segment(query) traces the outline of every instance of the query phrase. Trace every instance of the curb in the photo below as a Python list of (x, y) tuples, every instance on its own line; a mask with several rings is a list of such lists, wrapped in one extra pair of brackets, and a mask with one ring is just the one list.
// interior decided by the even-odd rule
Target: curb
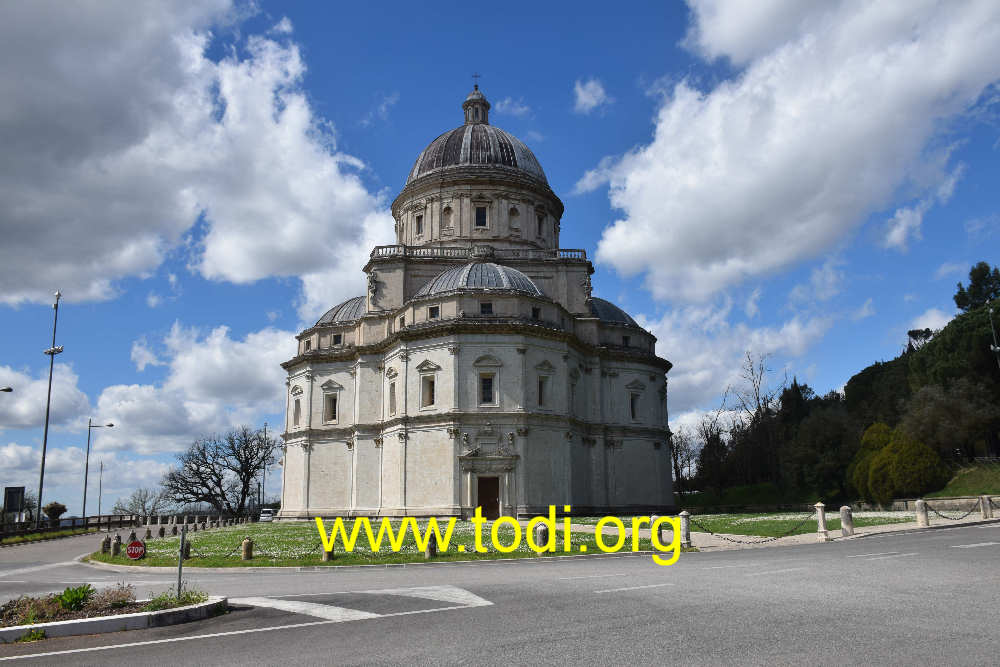
[(54, 541), (96, 534), (100, 532), (99, 530), (88, 530), (87, 532), (83, 532), (71, 535), (67, 535), (20, 542), (14, 543), (0, 544), (0, 549), (30, 545), (43, 542)]
[[(533, 563), (571, 559), (626, 558), (648, 556), (652, 554), (661, 555), (656, 551), (643, 551), (635, 552), (630, 551), (623, 553), (577, 554), (554, 556), (445, 561), (418, 561), (407, 563), (366, 564), (315, 566), (289, 566), (211, 567), (184, 566), (184, 572), (207, 573), (248, 573), (279, 572), (283, 573), (304, 572), (333, 572), (351, 569), (380, 569), (459, 565), (484, 565), (492, 563), (517, 563), (524, 562)], [(111, 564), (84, 560), (91, 554), (85, 554), (75, 559), (85, 566), (120, 572), (129, 572), (176, 573), (177, 567), (153, 566), (132, 566)]]
[(204, 619), (227, 608), (228, 600), (224, 597), (210, 597), (206, 602), (173, 609), (81, 619), (0, 628), (0, 644), (13, 642), (28, 632), (36, 630), (44, 630), (46, 638), (93, 634), (160, 627)]

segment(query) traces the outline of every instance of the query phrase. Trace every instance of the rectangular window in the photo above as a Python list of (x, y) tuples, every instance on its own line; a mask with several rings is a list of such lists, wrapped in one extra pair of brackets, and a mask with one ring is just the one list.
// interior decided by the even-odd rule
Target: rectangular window
[(440, 316), (440, 306), (428, 306), (428, 319), (438, 319)]
[(626, 347), (630, 346), (630, 336), (625, 335), (627, 336), (622, 336), (622, 345)]
[(495, 404), (494, 381), (494, 375), (490, 374), (491, 375), (480, 375), (480, 404), (490, 405)]
[(475, 209), (475, 227), (487, 227), (487, 208), (484, 206), (476, 206)]
[(398, 321), (399, 325), (399, 329), (401, 329), (405, 327), (405, 316), (401, 316)]
[(545, 214), (538, 214), (537, 221), (537, 236), (541, 237), (544, 236), (544, 230)]
[(338, 394), (328, 394), (325, 396), (324, 413), (324, 421), (329, 422), (335, 422), (338, 418)]
[(396, 407), (396, 382), (391, 382), (389, 388), (389, 415), (395, 415), (397, 410)]
[(480, 315), (493, 315), (493, 309), (492, 302), (480, 302)]
[(423, 215), (417, 215), (415, 219), (415, 232), (417, 236), (423, 235)]
[(532, 307), (531, 312), (531, 319), (534, 320), (539, 320), (540, 318), (540, 308), (538, 307)]
[(304, 341), (304, 351), (308, 352), (309, 351), (311, 350), (311, 343), (312, 343), (311, 339), (308, 339)]
[(421, 379), (421, 407), (429, 407), (434, 405), (435, 401), (435, 378), (432, 376), (423, 376)]
[(301, 416), (301, 404), (300, 399), (294, 399), (293, 412), (293, 426), (297, 428), (300, 424)]
[(636, 420), (639, 418), (639, 401), (640, 395), (637, 393), (630, 393), (630, 413), (631, 419)]
[(342, 343), (342, 334), (334, 334), (332, 338), (332, 345), (341, 345)]
[(547, 402), (547, 377), (542, 376), (538, 378), (538, 405), (542, 407), (546, 406)]

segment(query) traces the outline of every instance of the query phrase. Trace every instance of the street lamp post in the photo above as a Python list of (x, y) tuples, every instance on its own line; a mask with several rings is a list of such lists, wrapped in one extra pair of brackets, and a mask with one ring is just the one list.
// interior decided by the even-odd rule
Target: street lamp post
[(993, 344), (989, 347), (996, 357), (998, 367), (1000, 367), (1000, 346), (998, 343), (997, 335), (993, 320), (993, 308), (992, 302), (988, 308), (988, 310), (993, 340)]
[(265, 450), (265, 457), (262, 469), (262, 480), (260, 485), (260, 489), (258, 493), (258, 505), (261, 506), (263, 505), (265, 489), (267, 463), (267, 459), (269, 454), (267, 436), (267, 423), (265, 420), (263, 427), (263, 435)]
[(96, 425), (92, 424), (92, 418), (88, 418), (88, 430), (87, 445), (85, 461), (85, 471), (84, 488), (82, 506), (82, 515), (84, 523), (84, 528), (86, 528), (87, 521), (86, 508), (89, 468), (89, 457), (91, 437), (91, 432), (93, 428), (109, 427), (113, 427), (114, 423), (110, 423), (103, 425)]
[(8, 386), (9, 387), (4, 387), (0, 388), (0, 392), (4, 392), (9, 393), (13, 391), (13, 388)]
[(40, 527), (44, 476), (44, 472), (50, 411), (52, 380), (55, 356), (63, 351), (63, 347), (55, 345), (58, 316), (58, 307), (61, 294), (58, 290), (54, 293), (55, 299), (54, 308), (54, 318), (52, 338), (52, 346), (43, 352), (50, 357), (50, 364), (46, 410), (43, 437), (43, 444), (41, 460), (37, 512), (35, 522), (36, 529)]
[(99, 495), (98, 516), (102, 515), (101, 514), (102, 487), (103, 477), (103, 460), (100, 460), (99, 473)]

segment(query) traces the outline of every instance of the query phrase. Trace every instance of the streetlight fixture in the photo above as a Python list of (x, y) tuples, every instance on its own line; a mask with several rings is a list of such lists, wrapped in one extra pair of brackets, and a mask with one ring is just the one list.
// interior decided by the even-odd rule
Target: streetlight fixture
[(45, 461), (47, 445), (47, 437), (50, 413), (52, 380), (55, 355), (63, 352), (63, 346), (55, 346), (59, 301), (62, 295), (58, 290), (54, 293), (55, 301), (53, 305), (54, 313), (54, 318), (52, 338), (52, 346), (43, 352), (50, 357), (50, 365), (45, 420), (43, 436), (43, 446), (41, 460), (37, 510), (35, 520), (35, 529), (39, 528), (41, 520)]
[(86, 528), (87, 519), (86, 508), (89, 467), (89, 457), (92, 428), (113, 427), (113, 423), (109, 423), (102, 425), (96, 425), (92, 424), (92, 418), (88, 418), (88, 430), (87, 445), (85, 463), (85, 472), (84, 489), (82, 507), (82, 515), (84, 522), (84, 527)]
[(13, 388), (8, 386), (9, 387), (4, 387), (0, 388), (0, 392), (4, 392), (9, 393), (13, 391)]

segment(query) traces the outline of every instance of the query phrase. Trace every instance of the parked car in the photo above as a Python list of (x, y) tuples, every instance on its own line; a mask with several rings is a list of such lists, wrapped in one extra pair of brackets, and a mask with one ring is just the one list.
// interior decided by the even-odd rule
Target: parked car
[(274, 510), (269, 508), (265, 508), (260, 511), (259, 522), (272, 522), (274, 517)]

